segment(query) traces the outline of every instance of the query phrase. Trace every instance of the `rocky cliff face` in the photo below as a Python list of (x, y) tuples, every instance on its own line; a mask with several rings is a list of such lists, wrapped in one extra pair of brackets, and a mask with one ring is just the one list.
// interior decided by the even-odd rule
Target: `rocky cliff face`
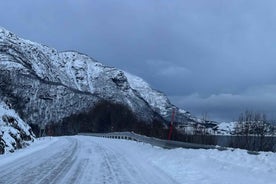
[(11, 105), (20, 115), (26, 122), (39, 125), (46, 125), (52, 123), (57, 123), (73, 115), (89, 111), (101, 101), (107, 101), (128, 107), (140, 121), (150, 123), (157, 118), (169, 122), (173, 107), (177, 109), (177, 122), (181, 123), (194, 122), (197, 120), (184, 110), (179, 109), (170, 103), (167, 97), (162, 93), (155, 90), (151, 89), (149, 85), (140, 78), (127, 73), (118, 69), (104, 65), (83, 54), (76, 52), (59, 52), (52, 48), (26, 40), (20, 38), (5, 29), (0, 28), (0, 99)]

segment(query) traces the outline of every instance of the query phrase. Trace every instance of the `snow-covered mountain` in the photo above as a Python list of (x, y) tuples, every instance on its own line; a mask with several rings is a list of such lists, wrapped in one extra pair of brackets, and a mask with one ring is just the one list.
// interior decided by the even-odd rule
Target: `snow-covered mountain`
[(152, 89), (149, 84), (138, 77), (112, 67), (106, 66), (98, 62), (86, 55), (73, 51), (63, 52), (59, 52), (55, 49), (43, 45), (19, 38), (14, 34), (0, 27), (0, 98), (11, 105), (20, 115), (22, 119), (29, 123), (41, 125), (46, 125), (50, 123), (57, 123), (72, 115), (87, 111), (95, 106), (100, 101), (104, 100), (125, 105), (142, 121), (150, 123), (156, 118), (163, 119), (169, 122), (173, 107), (176, 109), (176, 123), (183, 123), (195, 122), (198, 120), (192, 117), (189, 113), (172, 105), (166, 96), (162, 93)]
[(14, 110), (10, 109), (7, 105), (2, 102), (0, 102), (0, 154), (2, 154), (8, 152), (12, 152), (17, 149), (24, 147), (34, 140), (34, 135), (32, 131), (31, 130), (30, 126), (23, 121)]
[(127, 78), (131, 88), (138, 92), (142, 97), (151, 107), (153, 109), (157, 112), (163, 117), (168, 120), (170, 120), (172, 113), (173, 109), (177, 110), (176, 111), (175, 121), (180, 123), (187, 122), (197, 122), (195, 118), (191, 116), (191, 114), (190, 113), (171, 104), (169, 100), (165, 94), (159, 91), (152, 89), (149, 84), (139, 77), (126, 72), (124, 72), (124, 73)]

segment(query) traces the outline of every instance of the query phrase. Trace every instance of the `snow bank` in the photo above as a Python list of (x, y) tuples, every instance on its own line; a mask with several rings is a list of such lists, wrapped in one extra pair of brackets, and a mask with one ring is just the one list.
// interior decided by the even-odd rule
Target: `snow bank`
[(271, 152), (262, 152), (258, 155), (254, 155), (248, 154), (246, 150), (236, 149), (221, 151), (212, 149), (208, 150), (200, 149), (185, 149), (181, 148), (175, 149), (163, 149), (158, 147), (154, 147), (148, 144), (124, 140), (115, 140), (95, 138), (100, 145), (107, 145), (116, 151), (122, 154), (123, 158), (129, 159), (130, 162), (148, 165), (153, 165), (165, 174), (173, 178), (177, 183), (190, 184), (268, 184), (275, 184), (276, 178), (276, 154)]
[(23, 149), (17, 150), (15, 153), (11, 154), (6, 154), (0, 155), (0, 160), (1, 160), (0, 164), (0, 168), (2, 168), (5, 166), (3, 165), (10, 164), (16, 162), (18, 162), (19, 159), (24, 160), (24, 157), (30, 156), (29, 155), (44, 149), (47, 149), (50, 145), (55, 143), (58, 139), (59, 138), (51, 137), (41, 137), (43, 138), (38, 138), (29, 146)]
[(6, 105), (2, 102), (0, 102), (0, 154), (6, 153), (9, 152), (14, 152), (14, 150), (27, 146), (30, 142), (34, 141), (34, 137), (35, 137), (29, 125), (24, 122), (18, 115), (15, 111), (11, 109)]
[(274, 184), (276, 180), (276, 168), (275, 164), (276, 160), (276, 154), (271, 152), (263, 152), (258, 155), (251, 155), (247, 153), (247, 151), (238, 149), (225, 151), (211, 150), (201, 150), (183, 149), (165, 150), (161, 149), (152, 153), (151, 162), (180, 183), (192, 184), (196, 184), (200, 183), (205, 184), (220, 184), (224, 183), (231, 184), (264, 184), (262, 183), (270, 184)]

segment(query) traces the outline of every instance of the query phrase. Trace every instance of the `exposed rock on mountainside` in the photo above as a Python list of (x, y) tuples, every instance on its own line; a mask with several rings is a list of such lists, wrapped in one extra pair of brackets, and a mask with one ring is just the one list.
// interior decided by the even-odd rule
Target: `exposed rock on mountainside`
[(197, 118), (192, 117), (190, 113), (184, 110), (180, 109), (175, 106), (171, 104), (169, 100), (164, 93), (158, 91), (151, 88), (149, 84), (145, 82), (142, 78), (133, 75), (126, 72), (124, 72), (132, 89), (136, 91), (141, 95), (143, 99), (145, 99), (152, 109), (158, 113), (167, 120), (170, 121), (173, 109), (177, 110), (176, 111), (177, 116), (175, 116), (175, 121), (181, 124), (182, 123), (198, 122)]
[(112, 67), (106, 66), (94, 60), (86, 55), (75, 52), (61, 52), (43, 45), (22, 39), (0, 27), (0, 98), (11, 105), (13, 109), (20, 114), (20, 117), (27, 122), (41, 126), (60, 123), (72, 116), (90, 112), (98, 103), (107, 101), (112, 104), (118, 104), (128, 108), (136, 117), (137, 121), (144, 122), (150, 124), (155, 120), (165, 123), (169, 122), (173, 107), (177, 109), (176, 121), (179, 123), (197, 122), (188, 112), (177, 108), (171, 104), (166, 96), (160, 92), (151, 89), (149, 85), (140, 78), (127, 73)]
[(2, 154), (6, 152), (12, 152), (17, 149), (27, 146), (30, 143), (27, 143), (34, 140), (34, 135), (29, 125), (24, 122), (17, 114), (2, 102), (0, 102), (0, 154)]

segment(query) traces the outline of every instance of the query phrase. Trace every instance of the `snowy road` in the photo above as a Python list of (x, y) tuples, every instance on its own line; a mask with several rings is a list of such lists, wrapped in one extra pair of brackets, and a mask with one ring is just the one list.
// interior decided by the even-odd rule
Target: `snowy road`
[(115, 143), (119, 141), (100, 138), (80, 136), (74, 136), (72, 137), (61, 137), (52, 139), (43, 147), (36, 150), (30, 149), (32, 151), (21, 154), (15, 153), (15, 156), (11, 154), (5, 159), (0, 164), (0, 184), (13, 184), (17, 183), (24, 184), (33, 184), (65, 183), (67, 184), (74, 183), (84, 183), (101, 184), (106, 183), (123, 184), (138, 183), (136, 184), (150, 183), (148, 184), (177, 183), (172, 178), (153, 165), (144, 161), (143, 158), (136, 154), (128, 147), (124, 147)]
[(81, 183), (90, 184), (142, 184), (146, 183), (151, 184), (239, 184), (276, 184), (276, 153), (268, 152), (262, 152), (258, 155), (250, 155), (244, 150), (231, 150), (225, 151), (196, 149), (174, 149), (168, 150), (146, 144), (132, 141), (92, 137), (88, 136), (73, 136), (71, 137), (65, 137), (45, 138), (37, 141), (29, 147), (19, 150), (12, 154), (0, 155), (0, 184), (52, 184), (50, 183), (65, 184)]

